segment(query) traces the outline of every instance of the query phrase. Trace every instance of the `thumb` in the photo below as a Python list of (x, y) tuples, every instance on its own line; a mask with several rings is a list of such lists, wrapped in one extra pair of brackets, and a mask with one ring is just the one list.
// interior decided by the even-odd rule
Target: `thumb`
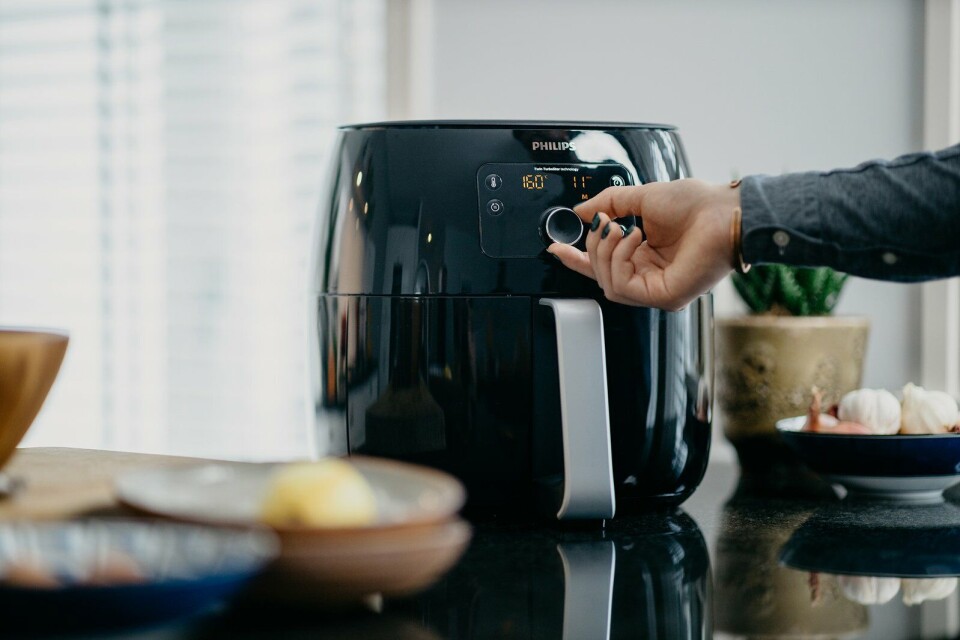
[(547, 249), (548, 253), (559, 259), (564, 266), (581, 274), (592, 279), (596, 280), (589, 258), (586, 253), (582, 252), (573, 246), (559, 243), (553, 243)]

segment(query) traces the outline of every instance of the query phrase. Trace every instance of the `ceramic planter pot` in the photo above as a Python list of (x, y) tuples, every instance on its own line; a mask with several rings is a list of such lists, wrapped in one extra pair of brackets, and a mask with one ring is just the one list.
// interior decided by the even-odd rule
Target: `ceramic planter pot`
[(813, 385), (823, 390), (824, 410), (848, 392), (860, 387), (869, 327), (867, 318), (835, 316), (800, 317), (780, 316), (746, 316), (717, 320), (717, 400), (724, 433), (736, 448), (743, 468), (768, 464), (773, 460), (794, 458), (776, 436), (775, 424), (778, 419), (803, 414), (808, 410)]

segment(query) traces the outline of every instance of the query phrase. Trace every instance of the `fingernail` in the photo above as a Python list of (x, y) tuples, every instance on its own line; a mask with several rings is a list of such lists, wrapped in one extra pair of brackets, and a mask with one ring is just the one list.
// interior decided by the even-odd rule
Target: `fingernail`
[(623, 235), (625, 237), (629, 236), (631, 234), (635, 227), (631, 226), (629, 227), (623, 227), (624, 230)]
[(605, 239), (609, 234), (610, 230), (610, 222), (608, 222), (604, 227), (601, 233), (601, 239)]
[(596, 231), (599, 226), (600, 222), (600, 218), (599, 213), (596, 213), (592, 220), (590, 231), (592, 232)]

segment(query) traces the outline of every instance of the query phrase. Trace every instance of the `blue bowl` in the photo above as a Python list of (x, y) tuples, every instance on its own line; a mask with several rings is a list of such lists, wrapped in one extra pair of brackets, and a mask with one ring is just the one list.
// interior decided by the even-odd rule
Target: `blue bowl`
[(70, 522), (0, 524), (0, 620), (20, 632), (84, 631), (153, 626), (198, 615), (213, 610), (244, 587), (277, 553), (280, 545), (271, 532), (218, 529), (191, 525), (122, 520), (90, 520)]
[(850, 493), (868, 497), (901, 501), (940, 501), (944, 490), (960, 481), (960, 434), (916, 435), (855, 435), (802, 432), (807, 417), (800, 416), (779, 421), (775, 426), (785, 442), (805, 464), (830, 481), (844, 486)]

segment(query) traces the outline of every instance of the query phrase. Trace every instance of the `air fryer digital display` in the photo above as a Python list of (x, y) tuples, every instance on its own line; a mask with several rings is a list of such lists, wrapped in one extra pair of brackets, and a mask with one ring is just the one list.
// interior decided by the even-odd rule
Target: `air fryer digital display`
[(542, 218), (548, 209), (559, 206), (571, 208), (603, 191), (607, 187), (633, 184), (630, 173), (623, 165), (612, 163), (597, 164), (541, 163), (488, 163), (479, 168), (477, 178), (481, 247), (485, 254), (495, 258), (518, 257), (534, 257), (540, 255), (548, 244), (541, 232)]
[[(569, 192), (574, 196), (579, 196), (578, 200), (586, 200), (595, 195), (607, 185), (598, 185), (595, 181), (595, 177), (589, 169), (585, 170), (578, 166), (569, 167), (565, 166), (538, 166), (534, 165), (528, 173), (524, 173), (520, 178), (520, 186), (524, 191)], [(626, 184), (624, 177), (618, 174), (614, 174), (609, 178), (619, 186)], [(491, 178), (491, 183), (496, 182), (496, 178)]]

